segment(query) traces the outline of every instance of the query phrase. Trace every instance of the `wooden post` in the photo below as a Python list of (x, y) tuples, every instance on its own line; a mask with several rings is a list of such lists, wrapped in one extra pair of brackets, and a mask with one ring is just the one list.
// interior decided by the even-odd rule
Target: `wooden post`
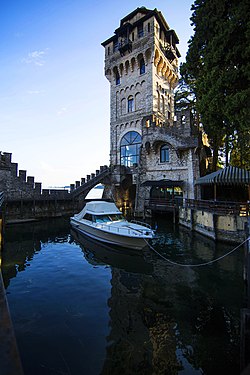
[(240, 358), (240, 362), (241, 370), (244, 375), (249, 373), (250, 361), (250, 349), (249, 345), (250, 339), (250, 238), (249, 240), (250, 232), (250, 216), (248, 219), (246, 229), (246, 239), (248, 239), (246, 243), (245, 250), (244, 278), (246, 285), (246, 302), (245, 307), (241, 311), (241, 343)]
[(5, 208), (5, 203), (1, 202), (0, 205), (0, 268), (1, 266), (1, 253), (3, 246), (3, 240), (4, 224)]
[(247, 308), (250, 309), (250, 238), (250, 217), (248, 216), (246, 232), (246, 237), (248, 240), (246, 243), (246, 265), (247, 289)]
[(3, 221), (1, 215), (1, 211), (0, 213), (0, 268), (1, 266), (1, 257), (2, 243), (2, 239), (3, 225)]
[(0, 338), (1, 336), (0, 345), (1, 373), (1, 374), (16, 375), (24, 375), (19, 354), (12, 322), (11, 319), (7, 300), (0, 268)]
[(214, 184), (214, 198), (215, 202), (217, 198), (216, 183), (214, 183)]

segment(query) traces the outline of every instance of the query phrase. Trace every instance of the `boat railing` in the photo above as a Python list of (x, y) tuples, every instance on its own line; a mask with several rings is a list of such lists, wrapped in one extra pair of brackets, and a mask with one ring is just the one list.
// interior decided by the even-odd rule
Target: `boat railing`
[(134, 220), (134, 219), (129, 222), (136, 224), (141, 225), (149, 229), (152, 229), (151, 225), (147, 223), (136, 220)]
[[(135, 232), (138, 232), (138, 234), (147, 234), (148, 229), (151, 229), (149, 225), (149, 228), (148, 225), (145, 229), (141, 229), (137, 230), (138, 229), (134, 228), (129, 227), (129, 222), (127, 226), (123, 226), (121, 227), (110, 224), (112, 225), (109, 225), (100, 223), (96, 223), (96, 228), (115, 233), (124, 234), (129, 234), (127, 235), (133, 234), (134, 236)], [(143, 224), (145, 227), (144, 223)]]

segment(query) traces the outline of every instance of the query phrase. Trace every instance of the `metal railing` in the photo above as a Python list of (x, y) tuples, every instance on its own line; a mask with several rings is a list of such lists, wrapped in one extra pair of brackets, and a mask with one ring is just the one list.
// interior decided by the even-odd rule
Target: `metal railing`
[(148, 208), (165, 211), (173, 209), (177, 209), (180, 207), (184, 207), (212, 212), (223, 215), (229, 215), (250, 216), (250, 206), (249, 202), (222, 201), (208, 200), (183, 199), (177, 197), (172, 200), (168, 200), (160, 198), (151, 198), (145, 202), (145, 207)]
[(214, 212), (218, 214), (227, 214), (244, 216), (248, 216), (249, 214), (249, 209), (250, 207), (248, 202), (243, 202), (225, 201), (221, 201), (209, 200), (211, 201), (203, 200), (197, 200), (189, 199), (185, 202), (187, 207), (202, 210)]
[(139, 225), (144, 226), (149, 229), (152, 230), (152, 228), (150, 224), (140, 221), (136, 220), (132, 219), (134, 220), (130, 220), (130, 223), (133, 223)]

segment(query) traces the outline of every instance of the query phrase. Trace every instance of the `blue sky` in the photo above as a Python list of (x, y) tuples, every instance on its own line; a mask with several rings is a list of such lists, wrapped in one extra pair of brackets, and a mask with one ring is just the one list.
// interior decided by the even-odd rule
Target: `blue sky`
[(180, 61), (184, 61), (187, 49), (187, 43), (193, 33), (190, 25), (191, 7), (193, 1), (185, 0), (143, 1), (143, 4), (133, 0), (122, 2), (111, 0), (102, 1), (68, 0), (2, 0), (0, 4), (0, 135), (0, 151), (11, 152), (13, 161), (18, 163), (20, 169), (27, 169), (27, 175), (34, 176), (36, 182), (42, 182), (44, 188), (50, 186), (66, 186), (95, 171), (101, 165), (109, 164), (109, 84), (104, 75), (104, 49), (100, 44), (112, 35), (123, 17), (138, 7), (144, 6), (150, 9), (156, 8), (162, 12), (170, 27), (175, 30), (180, 40), (179, 49), (182, 55)]

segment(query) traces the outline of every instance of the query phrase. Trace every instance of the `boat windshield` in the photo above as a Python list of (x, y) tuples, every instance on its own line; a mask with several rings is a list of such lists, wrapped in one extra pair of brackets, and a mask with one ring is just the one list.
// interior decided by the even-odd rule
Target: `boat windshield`
[(124, 218), (122, 214), (111, 214), (107, 215), (93, 215), (93, 221), (97, 222), (98, 223), (102, 223), (118, 221), (124, 220)]

